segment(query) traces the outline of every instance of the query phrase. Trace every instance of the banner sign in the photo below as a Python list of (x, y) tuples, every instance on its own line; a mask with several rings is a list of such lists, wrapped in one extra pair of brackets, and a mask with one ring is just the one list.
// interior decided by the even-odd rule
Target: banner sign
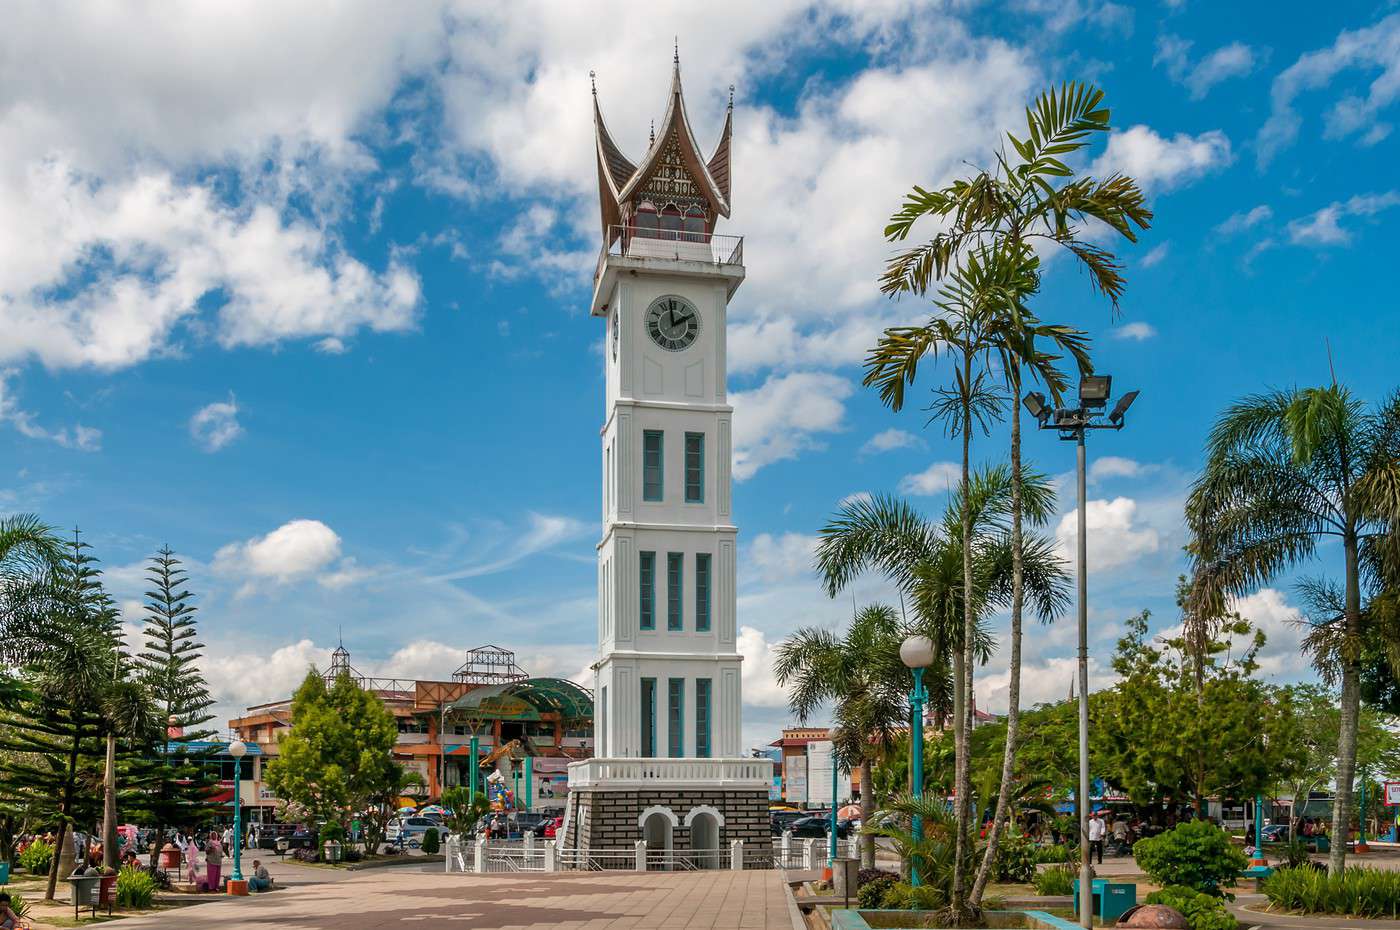
[(1390, 806), (1400, 806), (1400, 782), (1385, 782), (1384, 791), (1385, 803)]

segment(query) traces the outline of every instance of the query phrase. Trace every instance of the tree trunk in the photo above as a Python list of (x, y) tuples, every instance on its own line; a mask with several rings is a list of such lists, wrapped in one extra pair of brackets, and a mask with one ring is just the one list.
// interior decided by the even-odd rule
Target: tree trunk
[[(862, 827), (867, 827), (871, 823), (874, 809), (873, 796), (873, 767), (869, 758), (863, 758), (859, 766), (861, 793), (860, 804)], [(874, 835), (864, 835), (862, 845), (862, 868), (875, 868), (875, 855), (876, 847)]]
[(1011, 489), (1012, 604), (1011, 609), (1007, 728), (999, 789), (992, 825), (988, 833), (988, 843), (970, 895), (971, 906), (978, 908), (997, 858), (1003, 824), (1007, 816), (1013, 779), (1019, 727), (1019, 706), (1022, 653), (1022, 618), (1024, 601), (1021, 440), (1020, 405), (1016, 401), (1020, 388), (1019, 366), (1014, 363), (1010, 373), (1012, 392), (1011, 449), (1012, 484)]
[(1345, 603), (1344, 612), (1345, 634), (1340, 654), (1341, 671), (1340, 722), (1328, 871), (1330, 876), (1340, 876), (1344, 868), (1352, 807), (1352, 793), (1356, 764), (1360, 687), (1359, 645), (1361, 634), (1361, 620), (1357, 540), (1354, 532), (1349, 529), (1344, 538), (1345, 566)]
[[(971, 430), (972, 424), (970, 397), (964, 393), (962, 408), (962, 504), (961, 508), (963, 579), (963, 624), (961, 648), (962, 667), (956, 690), (962, 697), (961, 719), (963, 725), (955, 743), (955, 767), (956, 835), (953, 879), (950, 905), (955, 919), (961, 920), (966, 910), (966, 871), (971, 855), (970, 842), (970, 740), (972, 724), (972, 669), (975, 659), (973, 651), (975, 605), (973, 591), (972, 563), (971, 514), (969, 503)], [(963, 348), (963, 391), (970, 391), (972, 359), (967, 347)]]
[[(68, 821), (72, 809), (73, 791), (78, 760), (80, 753), (80, 738), (75, 732), (70, 750), (68, 762), (67, 774), (60, 801), (60, 820), (56, 840), (57, 844), (49, 873), (45, 896), (45, 900), (51, 901), (55, 898), (56, 883), (61, 869), (67, 860), (70, 873), (73, 860), (72, 851), (65, 853), (65, 849), (71, 850), (73, 843), (67, 839)], [(80, 725), (75, 717), (71, 722), (75, 728)]]
[(106, 752), (104, 782), (104, 810), (102, 828), (103, 857), (102, 861), (104, 869), (116, 867), (117, 861), (116, 760), (116, 737), (110, 734), (106, 738)]

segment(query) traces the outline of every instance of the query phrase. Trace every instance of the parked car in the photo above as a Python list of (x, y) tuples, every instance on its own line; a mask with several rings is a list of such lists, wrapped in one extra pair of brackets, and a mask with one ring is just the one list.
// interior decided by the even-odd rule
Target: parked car
[(435, 829), (441, 831), (441, 825), (432, 819), (415, 815), (396, 819), (389, 824), (387, 835), (388, 843), (415, 849), (421, 846), (422, 840), (428, 829)]
[[(829, 814), (827, 817), (811, 816), (805, 816), (793, 822), (788, 828), (794, 837), (806, 838), (813, 837), (827, 837), (829, 826)], [(839, 820), (837, 826), (837, 833), (838, 837), (844, 838), (850, 835), (852, 827), (850, 820)]]
[(770, 812), (770, 828), (772, 835), (779, 836), (795, 822), (811, 815), (805, 811), (775, 810)]
[(268, 823), (259, 823), (253, 825), (250, 846), (257, 849), (275, 850), (277, 846), (277, 839), (285, 837), (290, 838), (298, 829), (295, 824)]
[(1276, 843), (1287, 842), (1289, 837), (1289, 824), (1265, 824), (1262, 828), (1262, 835), (1265, 842)]

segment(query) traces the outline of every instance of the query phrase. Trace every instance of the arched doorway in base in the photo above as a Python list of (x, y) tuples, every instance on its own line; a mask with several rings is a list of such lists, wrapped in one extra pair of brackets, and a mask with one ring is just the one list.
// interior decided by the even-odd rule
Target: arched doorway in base
[(680, 822), (669, 808), (661, 806), (653, 806), (643, 811), (639, 818), (639, 825), (647, 848), (648, 868), (667, 869), (671, 867), (670, 859), (673, 843), (673, 832)]
[(704, 869), (716, 869), (726, 867), (722, 842), (723, 815), (717, 810), (707, 805), (701, 805), (690, 810), (685, 819), (685, 825), (689, 831), (689, 836), (691, 856), (697, 867)]

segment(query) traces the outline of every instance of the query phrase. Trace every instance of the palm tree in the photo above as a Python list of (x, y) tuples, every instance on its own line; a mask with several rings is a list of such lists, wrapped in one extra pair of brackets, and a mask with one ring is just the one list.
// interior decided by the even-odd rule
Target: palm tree
[(1244, 398), (1224, 411), (1209, 436), (1206, 467), (1191, 489), (1186, 510), (1197, 577), (1206, 588), (1237, 596), (1248, 594), (1284, 571), (1309, 561), (1324, 543), (1340, 543), (1343, 557), (1342, 585), (1321, 578), (1301, 585), (1312, 631), (1307, 642), (1323, 675), (1342, 684), (1333, 825), (1329, 872), (1339, 875), (1344, 866), (1356, 760), (1362, 651), (1379, 618), (1368, 599), (1380, 595), (1400, 564), (1394, 527), (1400, 520), (1400, 392), (1372, 412), (1336, 382), (1329, 387), (1275, 391)]
[[(967, 761), (972, 667), (990, 656), (992, 644), (983, 623), (989, 611), (1010, 605), (1014, 556), (1007, 527), (1013, 482), (1009, 470), (999, 466), (976, 471), (954, 496), (940, 524), (929, 521), (902, 500), (881, 496), (847, 502), (822, 532), (816, 558), (829, 596), (835, 596), (860, 573), (873, 567), (892, 579), (914, 607), (913, 631), (930, 637), (938, 658), (951, 653), (954, 682), (954, 737), (956, 758)], [(1037, 536), (1022, 547), (1023, 580), (1040, 617), (1048, 622), (1068, 604), (1068, 579), (1049, 541)], [(1055, 510), (1053, 491), (1043, 478), (1029, 475), (1023, 507), (1034, 525), (1043, 525)], [(960, 868), (968, 853), (968, 810), (960, 803), (957, 818), (961, 839), (955, 838), (954, 857)], [(964, 799), (971, 796), (969, 772), (955, 766), (955, 795)], [(935, 682), (949, 663), (941, 658), (934, 665)], [(962, 888), (956, 874), (953, 886), (955, 901)]]
[[(881, 281), (887, 295), (924, 294), (968, 253), (988, 252), (1023, 261), (1036, 244), (1065, 248), (1088, 273), (1092, 288), (1109, 297), (1115, 311), (1126, 284), (1114, 254), (1080, 237), (1091, 220), (1103, 223), (1130, 241), (1152, 221), (1141, 191), (1131, 178), (1115, 174), (1101, 180), (1076, 175), (1061, 159), (1110, 131), (1110, 116), (1101, 89), (1073, 82), (1042, 93), (1027, 111), (1027, 137), (1007, 136), (1016, 155), (999, 150), (993, 168), (933, 192), (916, 186), (884, 231), (890, 241), (905, 241), (921, 218), (934, 217), (946, 227), (927, 242), (892, 258)], [(1064, 386), (1051, 356), (1037, 352), (1037, 339), (1047, 339), (1074, 357), (1082, 373), (1090, 368), (1083, 334), (1066, 327), (1043, 324), (1024, 308), (1024, 299), (1039, 290), (1038, 280), (1030, 290), (1003, 305), (1009, 312), (995, 337), (1011, 399), (1011, 465), (1017, 486), (1013, 491), (1012, 544), (1018, 561), (1022, 531), (1020, 523), (1021, 430), (1020, 410), (1013, 401), (1021, 395), (1023, 368), (1044, 384), (1057, 404)], [(866, 384), (877, 386), (885, 403), (896, 411), (902, 408), (904, 385), (914, 383), (920, 358), (932, 348), (924, 335), (933, 332), (932, 321), (923, 327), (888, 330), (867, 361)], [(995, 858), (1014, 764), (1019, 720), (1022, 618), (1020, 569), (1013, 568), (1008, 733), (1003, 760), (1003, 785), (991, 834), (970, 898), (978, 906)]]
[[(924, 909), (946, 908), (951, 901), (954, 876), (956, 818), (951, 815), (943, 797), (930, 795), (919, 797), (903, 794), (888, 801), (876, 814), (874, 820), (864, 822), (862, 833), (872, 838), (877, 836), (888, 839), (901, 861), (901, 872), (918, 871), (921, 891), (917, 906)], [(917, 817), (922, 823), (922, 836), (916, 837), (912, 824)]]
[[(887, 605), (874, 605), (859, 611), (842, 639), (827, 629), (803, 627), (778, 646), (774, 669), (778, 683), (789, 688), (789, 708), (802, 723), (826, 703), (834, 705), (833, 763), (848, 769), (858, 767), (860, 772), (862, 821), (868, 823), (873, 812), (873, 761), (878, 754), (889, 749), (906, 718), (905, 697), (909, 675), (898, 656), (903, 632), (898, 613)], [(874, 837), (867, 837), (862, 853), (864, 866), (874, 868), (875, 858)]]

